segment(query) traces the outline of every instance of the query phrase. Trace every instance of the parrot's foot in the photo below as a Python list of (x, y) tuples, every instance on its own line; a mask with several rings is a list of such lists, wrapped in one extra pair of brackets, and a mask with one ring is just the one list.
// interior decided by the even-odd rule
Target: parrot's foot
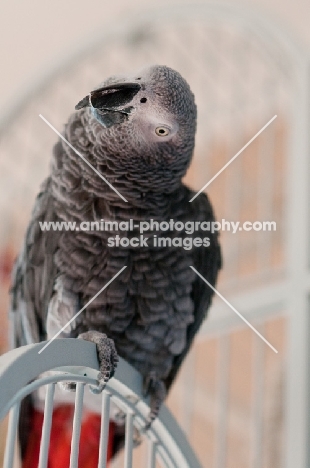
[(138, 447), (142, 442), (143, 440), (141, 434), (137, 428), (135, 427), (134, 426), (133, 437), (133, 444), (134, 448)]
[(161, 406), (165, 399), (166, 395), (166, 388), (164, 382), (158, 378), (156, 371), (151, 371), (148, 375), (144, 380), (143, 391), (145, 397), (150, 395), (150, 412), (148, 416), (146, 425), (145, 430), (149, 429), (152, 423), (158, 415)]
[(96, 344), (97, 348), (99, 364), (98, 386), (90, 386), (90, 389), (93, 393), (98, 394), (102, 392), (106, 385), (109, 379), (114, 375), (117, 365), (118, 361), (118, 357), (113, 340), (109, 338), (104, 334), (96, 331), (91, 330), (91, 331), (86, 332), (79, 335), (78, 338), (90, 341)]

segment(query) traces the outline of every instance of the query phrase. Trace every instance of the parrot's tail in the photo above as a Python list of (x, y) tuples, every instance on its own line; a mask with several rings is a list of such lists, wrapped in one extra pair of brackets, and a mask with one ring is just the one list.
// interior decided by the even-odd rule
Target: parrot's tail
[[(58, 407), (54, 409), (53, 414), (48, 460), (48, 468), (68, 468), (70, 460), (70, 452), (72, 432), (72, 426), (74, 411), (74, 406), (66, 404)], [(98, 468), (100, 429), (101, 416), (97, 414), (89, 412), (83, 416), (81, 428), (79, 451), (79, 467), (88, 468)], [(37, 468), (39, 459), (40, 443), (44, 413), (32, 408), (31, 427), (27, 439), (27, 444), (22, 463), (22, 468)], [(109, 461), (115, 452), (113, 445), (114, 443), (114, 428), (115, 424), (111, 421), (110, 423), (109, 434), (107, 460)]]

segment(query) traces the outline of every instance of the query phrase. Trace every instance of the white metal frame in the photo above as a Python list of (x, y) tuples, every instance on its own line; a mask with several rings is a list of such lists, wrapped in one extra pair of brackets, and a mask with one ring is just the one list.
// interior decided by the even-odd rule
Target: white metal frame
[[(34, 345), (25, 346), (11, 351), (0, 357), (0, 418), (4, 417), (11, 409), (10, 415), (4, 468), (13, 468), (14, 453), (20, 401), (26, 396), (42, 386), (47, 384), (47, 393), (45, 403), (45, 411), (41, 443), (39, 468), (46, 468), (52, 415), (54, 390), (56, 382), (67, 381), (77, 382), (71, 451), (70, 468), (76, 468), (78, 459), (78, 449), (84, 389), (86, 384), (96, 385), (96, 376), (98, 372), (98, 363), (95, 344), (89, 342), (73, 339), (56, 339), (47, 350), (38, 355), (39, 350), (44, 346), (45, 342)], [(149, 441), (150, 448), (147, 468), (155, 468), (156, 459), (160, 460), (162, 466), (169, 468), (197, 468), (201, 467), (185, 436), (166, 407), (162, 407), (159, 416), (148, 430), (144, 429), (149, 411), (148, 401), (142, 395), (142, 376), (121, 358), (115, 375), (108, 383), (102, 395), (102, 414), (99, 468), (104, 468), (106, 464), (107, 436), (108, 432), (110, 400), (126, 414), (125, 468), (132, 468), (133, 432), (135, 426)], [(57, 371), (54, 375), (40, 377), (40, 374), (52, 370)]]

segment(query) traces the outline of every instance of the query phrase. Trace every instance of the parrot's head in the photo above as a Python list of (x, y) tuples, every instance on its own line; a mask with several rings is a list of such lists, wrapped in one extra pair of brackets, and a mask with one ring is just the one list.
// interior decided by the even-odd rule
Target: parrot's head
[(193, 153), (195, 137), (197, 112), (193, 94), (184, 78), (176, 71), (166, 66), (153, 65), (133, 74), (111, 77), (79, 102), (76, 107), (77, 110), (87, 108), (91, 130), (107, 152), (112, 152), (114, 159), (114, 166), (118, 166), (123, 170), (136, 169), (147, 171), (161, 168), (173, 174), (174, 180), (179, 179), (185, 174)]

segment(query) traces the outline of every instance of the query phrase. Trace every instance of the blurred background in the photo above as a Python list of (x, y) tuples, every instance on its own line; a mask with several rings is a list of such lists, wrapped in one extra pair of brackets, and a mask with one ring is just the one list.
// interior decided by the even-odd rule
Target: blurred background
[(310, 465), (308, 449), (309, 420), (308, 298), (310, 282), (308, 255), (308, 132), (310, 91), (308, 48), (310, 40), (306, 0), (247, 0), (240, 4), (232, 0), (226, 3), (160, 1), (146, 5), (140, 0), (107, 2), (55, 1), (49, 4), (27, 0), (22, 3), (2, 1), (0, 5), (1, 43), (0, 134), (0, 216), (0, 348), (3, 353), (7, 348), (7, 310), (11, 266), (20, 247), (40, 181), (47, 175), (51, 150), (58, 137), (39, 117), (40, 113), (60, 131), (76, 103), (107, 76), (136, 69), (151, 63), (166, 64), (178, 70), (188, 81), (196, 97), (199, 119), (194, 159), (185, 180), (197, 191), (277, 113), (277, 119), (207, 188), (218, 219), (233, 221), (276, 221), (276, 232), (221, 232), (224, 266), (217, 288), (260, 332), (278, 351), (277, 355), (219, 299), (215, 298), (209, 318), (205, 323), (168, 399), (168, 405), (185, 431), (205, 468), (305, 468)]

